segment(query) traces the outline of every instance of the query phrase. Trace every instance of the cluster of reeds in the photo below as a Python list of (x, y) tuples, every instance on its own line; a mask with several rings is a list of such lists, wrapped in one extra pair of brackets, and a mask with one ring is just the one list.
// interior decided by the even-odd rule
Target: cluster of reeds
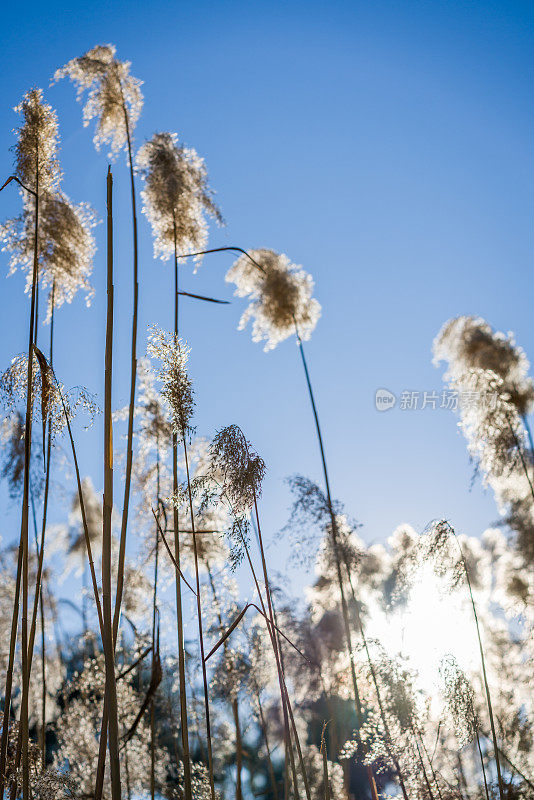
[[(62, 191), (57, 116), (39, 89), (31, 89), (20, 102), (14, 172), (3, 183), (20, 187), (22, 214), (1, 227), (12, 270), (23, 268), (30, 299), (27, 348), (0, 376), (4, 406), (2, 471), (12, 502), (21, 502), (19, 544), (1, 551), (0, 676), (3, 688), (0, 776), (1, 797), (86, 798), (251, 798), (326, 800), (402, 795), (404, 800), (534, 797), (534, 709), (531, 696), (534, 524), (533, 449), (528, 420), (534, 396), (526, 358), (511, 337), (495, 334), (483, 320), (463, 317), (448, 323), (435, 342), (436, 358), (448, 360), (451, 389), (476, 396), (459, 407), (470, 450), (507, 513), (505, 522), (517, 536), (511, 542), (496, 528), (479, 539), (458, 536), (446, 520), (435, 521), (421, 535), (403, 525), (385, 545), (366, 546), (333, 493), (318, 408), (304, 347), (321, 315), (310, 274), (271, 249), (208, 248), (208, 217), (222, 223), (202, 159), (170, 132), (157, 133), (134, 154), (134, 132), (143, 104), (140, 83), (110, 45), (102, 45), (67, 63), (53, 78), (69, 77), (85, 99), (84, 123), (96, 122), (95, 144), (127, 155), (132, 211), (132, 298), (129, 403), (121, 412), (113, 409), (113, 365), (119, 354), (114, 334), (115, 302), (113, 174), (106, 174), (106, 296), (101, 501), (79, 462), (72, 422), (77, 411), (99, 412), (87, 390), (68, 391), (55, 372), (53, 350), (57, 310), (82, 290), (91, 298), (95, 214), (85, 205), (74, 206)], [(179, 296), (217, 304), (217, 300), (181, 290), (180, 271), (188, 260), (231, 251), (239, 254), (225, 277), (249, 303), (239, 323), (269, 350), (294, 336), (322, 475), (320, 486), (301, 474), (288, 479), (295, 498), (290, 520), (281, 534), (292, 542), (292, 551), (315, 562), (316, 578), (303, 598), (291, 598), (271, 568), (262, 517), (262, 486), (267, 466), (239, 426), (215, 420), (211, 441), (196, 436), (194, 388), (188, 370), (190, 351), (179, 323)], [(137, 180), (142, 180), (143, 210), (152, 229), (155, 256), (171, 263), (173, 331), (150, 326), (145, 359), (138, 358), (138, 311), (143, 298), (138, 255)], [(49, 525), (54, 473), (63, 469), (59, 439), (65, 435), (76, 484), (71, 513), (65, 525)], [(432, 614), (455, 615), (456, 634), (431, 647)], [(60, 573), (83, 574), (82, 596), (61, 598)], [(62, 635), (65, 613), (80, 612), (79, 639)], [(126, 421), (126, 458), (116, 459), (114, 429)], [(38, 340), (40, 316), (50, 325), (48, 347)], [(246, 602), (240, 599), (235, 571), (249, 588)], [(48, 291), (46, 315), (40, 313), (39, 295)], [(114, 490), (119, 475), (125, 479), (119, 503)]]

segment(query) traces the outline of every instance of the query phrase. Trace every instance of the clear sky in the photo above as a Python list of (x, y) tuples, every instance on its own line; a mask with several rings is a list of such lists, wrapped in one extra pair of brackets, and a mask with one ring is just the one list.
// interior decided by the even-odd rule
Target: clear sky
[[(534, 11), (530, 3), (485, 2), (160, 2), (29, 3), (4, 6), (0, 106), (0, 162), (3, 176), (10, 174), (16, 117), (12, 110), (29, 87), (39, 84), (59, 115), (65, 190), (73, 201), (87, 200), (104, 217), (107, 156), (95, 152), (70, 83), (47, 88), (54, 69), (98, 43), (115, 42), (119, 58), (131, 60), (133, 74), (144, 81), (145, 105), (135, 136), (137, 147), (156, 131), (172, 130), (204, 157), (228, 227), (211, 231), (211, 246), (272, 247), (312, 272), (324, 313), (307, 350), (325, 436), (334, 493), (361, 524), (366, 542), (382, 541), (403, 521), (421, 529), (431, 518), (446, 516), (462, 533), (478, 534), (498, 517), (492, 496), (475, 482), (455, 415), (442, 409), (375, 411), (375, 389), (440, 391), (442, 373), (431, 365), (431, 341), (443, 323), (454, 314), (480, 314), (501, 331), (515, 330), (518, 342), (534, 357), (532, 270), (534, 243)], [(286, 520), (289, 497), (284, 477), (299, 472), (320, 480), (320, 462), (297, 349), (291, 340), (267, 354), (236, 326), (244, 305), (238, 298), (228, 307), (183, 300), (182, 331), (192, 347), (191, 368), (196, 387), (198, 432), (208, 436), (221, 426), (238, 422), (268, 464), (262, 507), (268, 541)], [(55, 369), (66, 385), (85, 384), (102, 399), (105, 307), (105, 226), (100, 224), (93, 282), (97, 293), (89, 311), (80, 298), (57, 314)], [(116, 225), (116, 408), (127, 403), (129, 366), (131, 238), (128, 175), (122, 155), (114, 165)], [(153, 260), (150, 227), (140, 218), (140, 325), (142, 353), (147, 323), (172, 326), (172, 266)], [(1, 283), (0, 366), (26, 347), (28, 307), (20, 274)], [(180, 267), (184, 289), (231, 299), (224, 277), (231, 254), (208, 256), (195, 276), (190, 266)], [(86, 432), (77, 427), (82, 471), (101, 489), (101, 424)], [(0, 195), (1, 218), (17, 214), (19, 198), (11, 186)], [(4, 542), (15, 535), (19, 507), (10, 507), (1, 526)], [(288, 545), (271, 545), (273, 564), (285, 567)], [(52, 522), (64, 520), (68, 498), (53, 503)], [(0, 269), (7, 273), (7, 256), (0, 255)]]

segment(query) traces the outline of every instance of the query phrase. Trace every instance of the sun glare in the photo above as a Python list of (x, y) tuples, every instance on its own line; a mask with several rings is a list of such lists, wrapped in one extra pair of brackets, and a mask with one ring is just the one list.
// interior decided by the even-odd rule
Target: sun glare
[(392, 657), (401, 656), (407, 660), (410, 668), (414, 670), (418, 687), (431, 696), (435, 694), (440, 684), (439, 668), (441, 660), (448, 654), (454, 655), (460, 667), (468, 673), (476, 669), (478, 654), (473, 619), (465, 591), (448, 592), (446, 581), (435, 574), (430, 564), (425, 564), (419, 570), (410, 590), (407, 603), (391, 614), (377, 614), (378, 638)]

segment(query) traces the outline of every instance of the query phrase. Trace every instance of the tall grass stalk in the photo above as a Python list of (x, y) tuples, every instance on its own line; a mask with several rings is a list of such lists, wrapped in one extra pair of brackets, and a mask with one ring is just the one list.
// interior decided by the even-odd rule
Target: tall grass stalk
[[(211, 800), (215, 800), (215, 795), (211, 728), (208, 683), (206, 666), (203, 631), (200, 585), (199, 573), (198, 552), (196, 540), (194, 514), (189, 469), (187, 445), (186, 438), (187, 434), (184, 426), (182, 426), (182, 435), (187, 484), (188, 495), (193, 543), (196, 585), (197, 618), (198, 622), (199, 637), (204, 695), (205, 715), (207, 745), (208, 755), (208, 766), (210, 786)], [(175, 537), (179, 534), (176, 530)]]
[[(177, 627), (179, 668), (180, 706), (183, 764), (184, 772), (184, 800), (192, 800), (191, 767), (189, 744), (187, 709), (185, 655), (183, 625), (181, 583), (179, 521), (177, 506), (173, 504), (174, 550)], [(176, 339), (178, 338), (178, 262), (176, 225), (174, 221), (174, 331)], [(177, 434), (173, 431), (172, 440), (173, 492), (176, 497), (178, 490)]]
[[(155, 538), (154, 574), (153, 581), (152, 620), (152, 674), (154, 674), (155, 662), (156, 634), (158, 618), (157, 597), (158, 576), (159, 562), (159, 531), (157, 522), (156, 520)], [(151, 800), (155, 800), (155, 693), (151, 699), (150, 710), (150, 790)], [(159, 435), (156, 433), (156, 489), (158, 514), (160, 506), (160, 468), (159, 445)]]
[[(235, 800), (242, 800), (242, 740), (239, 716), (239, 703), (237, 697), (231, 700), (232, 714), (233, 714), (236, 743), (236, 789)], [(225, 631), (221, 611), (221, 605), (218, 596), (209, 559), (206, 557), (205, 562), (207, 573), (216, 613), (221, 632)], [(223, 644), (225, 653), (228, 653), (228, 643), (226, 639)]]
[(324, 734), (326, 726), (326, 722), (325, 722), (322, 729), (321, 734), (321, 740), (320, 751), (322, 755), (323, 773), (324, 796), (324, 800), (331, 800), (330, 785), (329, 777), (328, 772), (328, 760), (327, 756), (326, 743)]
[[(50, 481), (51, 453), (52, 434), (50, 420), (48, 420), (48, 432), (46, 436), (46, 418), (43, 422), (43, 448), (46, 447), (45, 458), (45, 478), (40, 545), (37, 538), (37, 531), (35, 539), (38, 563), (35, 581), (33, 609), (28, 640), (28, 672), (31, 674), (37, 624), (37, 618), (40, 609), (41, 637), (41, 677), (42, 681), (41, 690), (41, 706), (42, 728), (40, 732), (41, 761), (42, 769), (46, 767), (46, 737), (45, 733), (46, 717), (46, 675), (45, 652), (45, 628), (42, 586), (42, 577), (44, 561), (44, 552), (48, 505)], [(52, 307), (50, 325), (50, 342), (49, 369), (53, 370), (54, 297), (55, 293), (55, 282), (52, 288)], [(19, 768), (22, 751), (22, 726), (19, 726), (14, 764), (15, 773)], [(38, 286), (36, 292), (35, 324), (34, 329), (34, 343), (37, 344), (38, 298)], [(16, 794), (16, 784), (13, 780), (11, 787), (11, 796)], [(47, 383), (44, 373), (42, 377), (43, 386)]]
[[(36, 143), (35, 162), (35, 191), (22, 186), (17, 178), (12, 178), (34, 197), (34, 245), (28, 344), (28, 354), (26, 396), (23, 493), (17, 573), (10, 639), (10, 646), (6, 676), (6, 688), (4, 698), (4, 715), (0, 753), (0, 795), (3, 799), (6, 765), (14, 662), (20, 605), (20, 591), (22, 583), (22, 693), (20, 722), (22, 735), (23, 777), (23, 800), (29, 800), (28, 719), (29, 672), (28, 665), (28, 544), (29, 492), (32, 422), (33, 351), (38, 275), (39, 190), (39, 149)], [(1, 187), (3, 188), (10, 182), (11, 178)]]
[(135, 408), (135, 399), (137, 368), (137, 342), (139, 285), (138, 280), (138, 240), (135, 183), (130, 125), (126, 103), (120, 78), (117, 74), (123, 103), (124, 122), (126, 133), (130, 178), (133, 242), (133, 293), (130, 378), (130, 392), (128, 414), (126, 465), (124, 493), (118, 561), (116, 593), (113, 624), (113, 644), (115, 649), (118, 632), (124, 583), (124, 574), (127, 530), (133, 459), (133, 423)]
[[(258, 706), (260, 725), (265, 745), (267, 756), (268, 768), (273, 796), (274, 800), (279, 800), (277, 783), (271, 756), (271, 749), (269, 744), (268, 731), (264, 715), (263, 708), (259, 691), (256, 691), (256, 698)], [(285, 796), (287, 797), (287, 791)]]
[[(353, 694), (359, 727), (356, 731), (357, 742), (361, 742), (359, 730), (363, 723), (363, 715), (361, 701), (356, 676), (350, 624), (339, 550), (337, 522), (333, 506), (324, 446), (320, 423), (302, 340), (295, 320), (295, 331), (314, 419), (321, 458), (328, 510), (331, 522), (331, 533), (334, 556), (336, 564), (336, 572), (340, 594), (345, 637), (350, 666)], [(371, 766), (367, 765), (366, 770), (373, 800), (378, 800), (378, 796), (375, 778)]]
[(113, 183), (111, 171), (108, 167), (107, 186), (107, 308), (105, 362), (104, 440), (104, 490), (103, 513), (102, 564), (102, 596), (104, 639), (106, 697), (108, 708), (109, 748), (112, 796), (113, 800), (121, 800), (121, 785), (119, 753), (118, 713), (115, 676), (115, 663), (112, 612), (112, 520), (113, 498), (113, 452), (112, 429), (112, 362), (113, 328), (113, 222), (112, 191)]
[(22, 587), (23, 591), (21, 644), (22, 648), (22, 695), (20, 721), (22, 734), (23, 800), (29, 800), (30, 794), (29, 763), (29, 740), (28, 717), (29, 688), (30, 672), (28, 660), (28, 612), (29, 584), (28, 513), (30, 465), (31, 456), (32, 420), (33, 352), (37, 286), (38, 282), (38, 243), (39, 221), (39, 153), (37, 147), (36, 159), (35, 208), (34, 234), (35, 240), (29, 334), (28, 355), (25, 433), (25, 448), (24, 479), (21, 535), (22, 541)]
[[(253, 565), (248, 547), (242, 532), (241, 537), (266, 622), (275, 660), (280, 690), (281, 705), (283, 717), (286, 754), (289, 758), (295, 799), (298, 800), (299, 796), (297, 775), (291, 739), (291, 732), (288, 707), (290, 702), (285, 683), (285, 679), (281, 661), (281, 656), (276, 633), (277, 627), (275, 622), (271, 596), (271, 592), (267, 569), (259, 518), (257, 499), (254, 491), (254, 498), (253, 511), (257, 528), (258, 542), (261, 558), (267, 604), (266, 608), (260, 586)], [(300, 766), (306, 790), (307, 800), (310, 800), (309, 787), (306, 771), (299, 746), (298, 751), (300, 759)], [(295, 739), (298, 740), (298, 732), (294, 726), (293, 732)]]

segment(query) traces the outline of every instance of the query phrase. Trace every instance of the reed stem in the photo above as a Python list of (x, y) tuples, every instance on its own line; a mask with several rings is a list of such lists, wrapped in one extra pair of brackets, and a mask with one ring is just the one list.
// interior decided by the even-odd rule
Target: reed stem
[[(173, 506), (174, 548), (177, 628), (179, 668), (180, 706), (182, 745), (182, 752), (184, 772), (184, 800), (192, 800), (191, 766), (188, 729), (186, 683), (185, 658), (182, 605), (180, 555), (179, 526), (178, 510), (175, 503)], [(176, 225), (174, 221), (174, 331), (176, 339), (178, 338), (178, 266)], [(173, 432), (172, 441), (173, 483), (173, 490), (175, 497), (178, 489), (177, 433)]]
[(108, 716), (110, 765), (112, 796), (113, 800), (121, 800), (121, 784), (119, 754), (118, 710), (116, 693), (114, 644), (112, 614), (112, 520), (113, 498), (113, 452), (112, 429), (112, 356), (113, 334), (113, 228), (112, 188), (113, 184), (111, 171), (108, 167), (107, 186), (107, 306), (105, 368), (104, 435), (104, 490), (103, 513), (102, 566), (102, 595), (103, 611), (106, 697), (109, 711)]
[(198, 550), (196, 541), (194, 513), (190, 480), (185, 426), (182, 425), (182, 435), (188, 494), (193, 544), (196, 585), (196, 595), (198, 624), (204, 695), (206, 730), (211, 800), (216, 800), (215, 795), (211, 728), (209, 699), (207, 673), (206, 666), (204, 644), (200, 586), (198, 555)]
[[(236, 739), (236, 791), (235, 800), (242, 800), (242, 741), (239, 714), (239, 705), (237, 697), (231, 701)], [(210, 564), (208, 558), (205, 559), (206, 567), (210, 586), (221, 633), (224, 633), (224, 625), (222, 617), (221, 608)], [(223, 643), (225, 653), (228, 653), (228, 643), (226, 638)]]
[(117, 572), (117, 581), (113, 625), (113, 646), (116, 647), (117, 636), (118, 632), (124, 583), (124, 574), (127, 530), (133, 458), (133, 424), (135, 409), (135, 399), (137, 368), (138, 299), (139, 295), (138, 270), (138, 240), (135, 184), (130, 127), (127, 109), (119, 78), (119, 83), (123, 100), (123, 108), (129, 164), (132, 214), (133, 246), (133, 297), (132, 318), (130, 392), (128, 414), (127, 443), (125, 480)]

